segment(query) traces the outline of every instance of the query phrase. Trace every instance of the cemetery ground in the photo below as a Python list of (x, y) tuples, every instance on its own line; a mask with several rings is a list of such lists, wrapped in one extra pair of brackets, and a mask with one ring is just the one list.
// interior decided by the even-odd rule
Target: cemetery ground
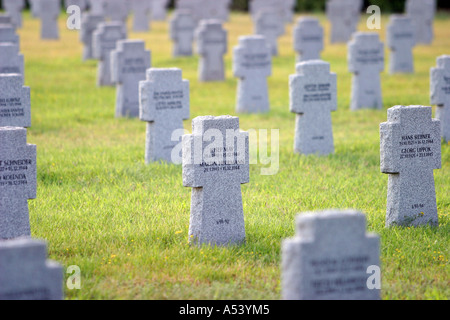
[[(32, 237), (48, 240), (50, 258), (59, 262), (65, 267), (76, 265), (81, 269), (81, 290), (64, 290), (67, 299), (280, 299), (281, 241), (294, 235), (294, 218), (299, 212), (332, 208), (355, 208), (367, 214), (367, 230), (381, 235), (382, 299), (449, 299), (450, 217), (450, 145), (442, 145), (442, 169), (434, 171), (439, 222), (439, 227), (384, 227), (388, 176), (380, 172), (379, 124), (387, 119), (387, 108), (397, 105), (429, 105), (429, 71), (440, 55), (450, 53), (450, 14), (438, 14), (435, 24), (435, 40), (432, 46), (419, 45), (414, 50), (416, 73), (409, 75), (391, 75), (387, 74), (388, 52), (386, 47), (386, 69), (381, 75), (384, 105), (383, 111), (369, 110), (349, 111), (351, 75), (347, 68), (347, 48), (345, 44), (329, 45), (329, 25), (324, 15), (317, 15), (325, 29), (326, 41), (322, 59), (329, 62), (338, 79), (338, 110), (332, 114), (335, 154), (324, 157), (293, 154), (295, 115), (289, 112), (288, 76), (295, 73), (295, 54), (292, 43), (293, 23), (287, 26), (286, 34), (279, 40), (280, 56), (273, 58), (273, 73), (268, 79), (271, 113), (251, 115), (239, 114), (241, 130), (266, 129), (279, 129), (279, 170), (276, 175), (261, 176), (261, 168), (271, 166), (259, 163), (250, 167), (250, 183), (242, 185), (242, 193), (247, 242), (243, 245), (222, 248), (188, 245), (191, 188), (182, 187), (181, 166), (162, 163), (144, 164), (145, 123), (135, 119), (115, 119), (115, 87), (96, 87), (97, 61), (81, 62), (82, 46), (78, 39), (78, 32), (65, 28), (66, 15), (60, 15), (61, 40), (57, 41), (40, 41), (38, 21), (25, 12), (23, 28), (18, 31), (21, 38), (21, 51), (25, 57), (25, 85), (31, 87), (32, 125), (28, 132), (28, 143), (37, 144), (38, 184), (37, 199), (29, 201)], [(183, 78), (190, 80), (191, 96), (191, 118), (202, 115), (235, 115), (237, 79), (232, 76), (232, 48), (237, 44), (238, 36), (254, 33), (249, 15), (233, 13), (224, 27), (228, 30), (229, 49), (226, 58), (226, 82), (199, 83), (197, 73), (198, 56), (172, 59), (167, 22), (153, 22), (150, 33), (129, 33), (129, 38), (146, 40), (146, 49), (152, 50), (152, 67), (177, 67), (183, 69)], [(388, 17), (383, 16), (380, 38), (384, 41)], [(363, 16), (358, 30), (367, 30)], [(191, 120), (184, 122), (185, 128), (191, 132)]]

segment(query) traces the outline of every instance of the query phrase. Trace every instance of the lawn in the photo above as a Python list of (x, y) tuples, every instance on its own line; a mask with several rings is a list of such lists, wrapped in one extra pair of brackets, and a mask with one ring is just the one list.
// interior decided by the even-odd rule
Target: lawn
[[(387, 119), (387, 109), (395, 105), (429, 105), (429, 71), (439, 55), (450, 54), (450, 14), (439, 14), (435, 24), (435, 40), (432, 46), (417, 46), (414, 51), (416, 72), (411, 75), (390, 75), (385, 71), (381, 74), (384, 103), (384, 111), (364, 110), (353, 112), (349, 111), (351, 75), (347, 68), (347, 49), (345, 44), (329, 45), (329, 24), (323, 14), (318, 16), (325, 28), (327, 44), (321, 58), (331, 63), (331, 69), (338, 76), (338, 110), (332, 115), (336, 154), (324, 157), (298, 155), (293, 153), (295, 115), (289, 112), (288, 77), (295, 72), (295, 55), (292, 42), (293, 23), (287, 26), (285, 35), (279, 39), (280, 55), (273, 59), (273, 74), (268, 80), (271, 109), (269, 114), (239, 115), (241, 130), (266, 129), (279, 129), (280, 144), (279, 169), (276, 175), (261, 175), (262, 164), (250, 165), (250, 182), (242, 186), (243, 201), (247, 239), (245, 245), (222, 248), (189, 246), (188, 239), (191, 189), (183, 187), (181, 166), (162, 163), (144, 164), (145, 123), (137, 119), (115, 119), (115, 87), (96, 87), (97, 61), (81, 62), (82, 47), (77, 32), (65, 28), (66, 14), (60, 17), (61, 37), (60, 41), (40, 41), (38, 21), (25, 12), (24, 27), (20, 30), (21, 50), (25, 57), (25, 84), (31, 87), (32, 125), (28, 132), (28, 143), (36, 144), (38, 152), (38, 190), (36, 199), (29, 201), (32, 237), (48, 241), (50, 258), (58, 261), (66, 268), (74, 264), (81, 269), (81, 290), (65, 290), (66, 299), (280, 299), (280, 247), (282, 240), (294, 236), (294, 218), (299, 212), (332, 208), (355, 208), (367, 214), (367, 231), (379, 233), (381, 241), (382, 299), (449, 299), (450, 197), (450, 145), (442, 145), (442, 168), (434, 171), (440, 227), (395, 227), (386, 229), (384, 225), (388, 176), (380, 172), (379, 155), (379, 124)], [(197, 56), (173, 59), (167, 22), (153, 22), (151, 31), (146, 33), (129, 33), (129, 38), (145, 40), (147, 48), (152, 51), (152, 67), (177, 67), (182, 69), (184, 78), (190, 80), (191, 96), (191, 116), (234, 114), (237, 79), (232, 76), (232, 48), (237, 44), (238, 36), (253, 33), (252, 23), (248, 15), (233, 13), (225, 27), (229, 33), (229, 49), (226, 58), (226, 82), (200, 83), (197, 79)], [(383, 41), (388, 17), (384, 15), (380, 35)], [(363, 17), (358, 29), (367, 30)], [(184, 123), (186, 129), (191, 130), (191, 119)], [(389, 52), (386, 48), (386, 71)]]

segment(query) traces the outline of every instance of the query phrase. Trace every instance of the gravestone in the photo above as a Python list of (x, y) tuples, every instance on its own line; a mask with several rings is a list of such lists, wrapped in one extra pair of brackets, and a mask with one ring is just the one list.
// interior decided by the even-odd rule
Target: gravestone
[(0, 13), (0, 25), (10, 25), (14, 28), (16, 27), (12, 24), (12, 20), (10, 15), (6, 13)]
[(82, 15), (81, 29), (79, 35), (80, 35), (80, 39), (84, 46), (83, 49), (83, 53), (82, 57), (83, 61), (89, 60), (90, 59), (94, 59), (93, 48), (93, 39), (92, 41), (94, 31), (95, 31), (100, 23), (104, 22), (104, 18), (100, 15), (95, 15), (90, 13), (86, 13)]
[(199, 81), (221, 81), (225, 79), (224, 56), (227, 51), (227, 31), (223, 29), (220, 21), (216, 20), (202, 20), (195, 32), (195, 36), (197, 48), (197, 52), (200, 56), (199, 65)]
[(434, 36), (434, 32), (433, 28), (434, 20), (435, 16), (436, 4), (434, 0), (407, 0), (405, 6), (405, 11), (407, 16), (410, 17), (412, 22), (414, 26), (414, 31), (416, 38), (416, 43), (421, 44), (431, 44), (433, 40)]
[(330, 39), (330, 43), (347, 43), (351, 38), (352, 34), (356, 31), (355, 26), (354, 8), (349, 1), (333, 0), (328, 0), (326, 3), (326, 13), (327, 17), (331, 24)]
[(293, 18), (293, 14), (295, 5), (295, 0), (253, 0), (249, 2), (249, 10), (251, 15), (253, 19), (257, 19), (256, 18), (258, 14), (261, 10), (268, 10), (274, 12), (276, 12), (280, 20), (284, 23), (291, 23)]
[(126, 23), (129, 14), (130, 6), (128, 0), (107, 0), (103, 2), (103, 12), (105, 17), (111, 21)]
[(20, 49), (20, 40), (19, 36), (15, 33), (15, 28), (11, 25), (0, 24), (0, 43), (12, 43), (18, 45)]
[(29, 238), (22, 238), (4, 241), (0, 241), (0, 300), (63, 300), (63, 269), (61, 265), (51, 260), (47, 260), (47, 247), (46, 242)]
[(301, 62), (309, 60), (319, 60), (322, 51), (324, 47), (324, 32), (322, 27), (318, 19), (313, 17), (305, 17), (298, 19), (297, 24), (295, 27), (293, 36), (294, 48), (297, 53), (297, 62)]
[(294, 238), (284, 240), (282, 244), (282, 296), (284, 300), (381, 300), (380, 289), (371, 287), (376, 281), (369, 279), (373, 266), (380, 268), (380, 240), (378, 235), (366, 232), (366, 218), (364, 214), (357, 211), (345, 210), (346, 211), (329, 210), (320, 212), (308, 212), (300, 214), (296, 217), (296, 234)]
[(156, 21), (164, 21), (166, 20), (167, 12), (167, 8), (169, 4), (169, 0), (152, 0), (151, 3), (151, 18)]
[(133, 31), (139, 32), (148, 31), (150, 30), (150, 23), (152, 4), (152, 0), (131, 0), (131, 9), (133, 13)]
[(205, 244), (221, 246), (225, 245), (242, 244), (245, 240), (245, 229), (242, 200), (241, 185), (249, 182), (249, 139), (248, 132), (239, 131), (239, 118), (230, 116), (215, 117), (211, 116), (195, 117), (192, 122), (192, 134), (183, 136), (183, 186), (192, 187), (190, 224), (189, 231), (189, 239), (191, 243), (200, 245)]
[(184, 56), (192, 56), (193, 52), (192, 45), (193, 47), (194, 34), (196, 26), (196, 23), (192, 16), (190, 12), (186, 10), (176, 10), (172, 16), (170, 22), (170, 35), (173, 42), (173, 48), (172, 53), (173, 57)]
[(22, 11), (25, 7), (25, 0), (2, 0), (3, 6), (3, 7), (7, 13), (11, 16), (12, 23), (16, 29), (22, 27)]
[(36, 198), (36, 146), (27, 144), (27, 129), (18, 127), (0, 127), (0, 228), (0, 239), (10, 239), (25, 236), (30, 236), (30, 229), (28, 205), (27, 200)]
[(170, 163), (175, 162), (172, 153), (174, 147), (181, 142), (172, 140), (175, 130), (183, 129), (183, 120), (188, 120), (190, 115), (189, 80), (182, 80), (182, 70), (177, 68), (165, 69), (152, 68), (147, 71), (147, 77), (145, 81), (141, 81), (139, 85), (140, 95), (140, 120), (147, 122), (145, 158), (146, 163), (162, 160)]
[(55, 40), (59, 39), (59, 35), (58, 18), (61, 11), (61, 4), (59, 0), (37, 0), (37, 10), (39, 17), (41, 20), (41, 39), (46, 39)]
[(436, 105), (436, 119), (440, 120), (441, 124), (441, 136), (446, 141), (450, 141), (450, 55), (443, 55), (437, 58), (437, 67), (431, 68), (430, 75), (430, 92), (431, 104)]
[(23, 80), (21, 74), (0, 74), (0, 127), (23, 127), (27, 128), (31, 126), (31, 118), (30, 95), (30, 88), (23, 86)]
[(0, 74), (13, 73), (20, 74), (24, 77), (24, 58), (22, 54), (20, 54), (18, 45), (11, 43), (0, 43)]
[(105, 4), (105, 0), (86, 0), (88, 1), (89, 9), (89, 13), (93, 15), (100, 16), (104, 16), (105, 13), (104, 8)]
[(377, 33), (367, 32), (357, 32), (348, 45), (348, 59), (349, 71), (353, 73), (352, 82), (351, 105), (351, 110), (355, 110), (367, 108), (381, 109), (383, 105), (381, 87), (380, 72), (384, 71), (384, 45), (380, 41)]
[(202, 20), (216, 20), (222, 22), (222, 23), (228, 20), (229, 12), (230, 0), (216, 0), (212, 1), (208, 0), (178, 0), (176, 3), (176, 10), (186, 10), (190, 11), (193, 17), (197, 24)]
[(334, 147), (332, 127), (332, 121), (330, 111), (337, 111), (337, 77), (335, 73), (330, 73), (330, 64), (320, 60), (312, 60), (303, 62), (297, 64), (296, 68), (297, 74), (289, 77), (290, 97), (290, 111), (296, 114), (296, 125), (294, 141), (294, 152), (307, 155), (312, 154), (326, 155), (334, 153)]
[(146, 79), (146, 71), (151, 65), (151, 56), (150, 51), (145, 50), (145, 42), (141, 40), (119, 40), (115, 49), (111, 54), (111, 59), (112, 81), (117, 84), (116, 107), (116, 117), (139, 117), (139, 82)]
[(283, 35), (285, 31), (284, 27), (284, 23), (276, 12), (269, 9), (262, 9), (257, 13), (255, 20), (255, 34), (261, 35), (265, 37), (267, 42), (271, 49), (272, 56), (278, 56), (278, 38)]
[(116, 44), (119, 40), (123, 40), (127, 38), (126, 28), (124, 24), (120, 22), (105, 22), (99, 24), (97, 29), (94, 32), (92, 37), (94, 58), (99, 60), (98, 68), (97, 85), (100, 86), (111, 86), (114, 84), (111, 77), (111, 61), (110, 63), (111, 52), (116, 48)]
[(64, 2), (64, 6), (67, 11), (67, 9), (68, 7), (73, 6), (78, 6), (82, 12), (87, 10), (87, 4), (88, 6), (87, 0), (65, 0)]
[[(38, 18), (39, 16), (39, 11), (38, 13), (39, 7), (38, 9), (39, 3), (38, 5), (39, 0), (28, 0), (30, 6), (30, 10), (33, 18)], [(16, 0), (11, 0), (14, 1)]]
[(391, 15), (387, 30), (387, 45), (390, 50), (390, 54), (389, 71), (391, 74), (396, 73), (413, 73), (414, 71), (413, 49), (415, 45), (415, 38), (413, 24), (409, 17), (397, 15)]
[(440, 125), (439, 120), (432, 119), (432, 108), (423, 106), (396, 106), (388, 109), (388, 121), (380, 124), (380, 171), (389, 175), (388, 184), (386, 226), (400, 225), (405, 226), (416, 226), (428, 224), (438, 226), (438, 220), (433, 170), (441, 168), (441, 154)]
[(268, 45), (264, 37), (259, 35), (243, 36), (239, 37), (239, 44), (234, 48), (233, 55), (233, 72), (234, 76), (239, 78), (237, 90), (237, 100), (236, 111), (241, 112), (256, 113), (269, 111), (270, 107), (268, 91), (267, 78), (271, 75), (272, 67), (272, 62), (271, 49)]

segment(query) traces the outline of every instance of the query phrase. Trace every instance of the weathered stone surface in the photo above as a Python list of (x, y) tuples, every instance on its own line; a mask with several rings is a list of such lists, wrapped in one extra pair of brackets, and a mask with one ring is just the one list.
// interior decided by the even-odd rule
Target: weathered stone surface
[(24, 87), (22, 76), (19, 74), (0, 74), (0, 127), (25, 127), (27, 128), (31, 126), (30, 87)]

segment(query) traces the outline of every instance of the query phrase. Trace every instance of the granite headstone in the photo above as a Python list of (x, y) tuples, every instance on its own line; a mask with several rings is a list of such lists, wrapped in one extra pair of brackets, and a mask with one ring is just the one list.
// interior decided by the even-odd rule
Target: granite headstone
[(24, 79), (24, 59), (23, 55), (19, 52), (19, 48), (17, 44), (9, 43), (0, 43), (0, 74), (4, 74), (11, 73), (21, 74)]
[(190, 11), (184, 10), (175, 11), (170, 20), (170, 36), (173, 43), (173, 48), (172, 53), (173, 57), (184, 56), (192, 56), (193, 52), (193, 46), (194, 34), (196, 26), (196, 23), (191, 14)]
[(294, 48), (297, 53), (297, 62), (301, 62), (309, 60), (319, 60), (320, 58), (321, 52), (324, 48), (324, 33), (323, 28), (320, 24), (319, 19), (312, 17), (303, 17), (298, 19), (297, 24), (295, 27), (293, 35), (294, 44)]
[(437, 58), (437, 65), (435, 68), (431, 68), (430, 75), (430, 92), (431, 104), (436, 105), (436, 119), (440, 120), (441, 124), (441, 136), (446, 141), (450, 141), (450, 55), (443, 55)]
[(176, 163), (172, 155), (175, 146), (180, 143), (181, 135), (177, 137), (178, 141), (175, 141), (174, 135), (176, 130), (183, 129), (183, 120), (189, 119), (190, 113), (190, 107), (189, 80), (182, 80), (182, 73), (181, 69), (173, 68), (166, 69), (152, 68), (147, 71), (147, 79), (139, 83), (140, 97), (140, 120), (147, 122), (145, 157), (145, 162), (148, 163), (161, 160), (170, 163)]
[(391, 15), (387, 29), (387, 46), (389, 47), (390, 51), (389, 71), (391, 74), (396, 73), (413, 73), (414, 71), (413, 49), (416, 43), (413, 24), (409, 17), (397, 15)]
[(104, 22), (103, 16), (99, 15), (94, 15), (90, 13), (85, 13), (82, 17), (80, 34), (80, 39), (84, 46), (83, 49), (83, 53), (82, 57), (84, 62), (85, 61), (90, 59), (94, 59), (93, 48), (93, 42), (92, 40), (94, 31), (95, 31), (100, 23)]
[(389, 175), (388, 184), (386, 222), (386, 226), (400, 225), (405, 226), (438, 225), (438, 221), (435, 186), (433, 170), (441, 168), (441, 145), (439, 120), (432, 119), (432, 108), (425, 106), (396, 106), (388, 109), (388, 121), (380, 124), (380, 171)]
[(269, 9), (261, 9), (257, 14), (255, 18), (255, 26), (254, 33), (265, 37), (267, 42), (271, 49), (272, 56), (278, 56), (278, 38), (285, 33), (285, 28), (283, 20), (281, 20), (277, 12)]
[(30, 88), (23, 86), (23, 82), (22, 75), (18, 74), (0, 74), (0, 127), (23, 127), (27, 128), (31, 126), (31, 118), (30, 95)]

